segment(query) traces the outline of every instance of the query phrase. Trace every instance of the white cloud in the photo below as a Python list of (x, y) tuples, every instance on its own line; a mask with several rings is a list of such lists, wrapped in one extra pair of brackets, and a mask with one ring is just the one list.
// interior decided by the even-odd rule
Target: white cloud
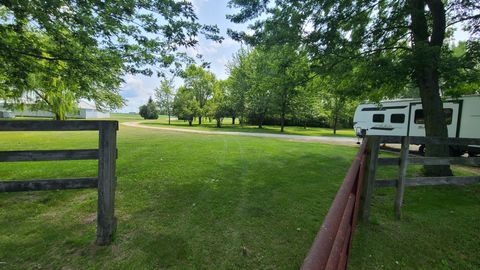
[(129, 74), (124, 77), (125, 82), (121, 88), (121, 94), (126, 100), (126, 106), (120, 109), (120, 111), (125, 112), (138, 112), (138, 107), (146, 103), (149, 97), (153, 95), (153, 89), (158, 85), (158, 80), (155, 76), (151, 77), (144, 76), (138, 75), (131, 75)]

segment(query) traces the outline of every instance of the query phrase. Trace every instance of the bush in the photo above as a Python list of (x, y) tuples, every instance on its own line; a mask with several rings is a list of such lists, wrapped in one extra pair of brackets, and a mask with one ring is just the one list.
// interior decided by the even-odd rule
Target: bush
[(148, 103), (145, 105), (140, 106), (139, 110), (139, 114), (145, 119), (158, 119), (159, 115), (159, 112), (157, 107), (153, 101), (151, 97), (150, 96)]

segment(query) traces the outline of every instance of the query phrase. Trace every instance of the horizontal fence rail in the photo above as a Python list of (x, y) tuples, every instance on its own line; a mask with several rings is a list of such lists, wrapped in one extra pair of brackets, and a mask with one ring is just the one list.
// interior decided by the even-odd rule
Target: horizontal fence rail
[[(425, 137), (414, 136), (410, 137), (410, 144), (437, 144), (458, 145), (480, 145), (480, 139), (476, 138), (455, 138), (433, 137)], [(380, 143), (401, 143), (401, 136), (368, 136), (371, 137), (377, 137)]]
[[(469, 158), (461, 157), (408, 157), (408, 164), (435, 165), (469, 165), (476, 166), (480, 165), (480, 157), (467, 157)], [(378, 158), (378, 165), (399, 165), (401, 158)]]
[(336, 195), (328, 212), (318, 233), (315, 238), (308, 254), (305, 259), (301, 269), (306, 270), (341, 269), (346, 269), (350, 247), (357, 220), (360, 202), (360, 197), (365, 170), (366, 152), (367, 139), (365, 139), (362, 144), (343, 182)]
[(116, 160), (118, 156), (116, 145), (116, 136), (118, 128), (118, 121), (88, 121), (80, 120), (58, 121), (42, 120), (44, 121), (32, 120), (0, 120), (0, 131), (98, 131), (99, 135), (99, 149), (54, 150), (0, 151), (0, 162), (56, 161), (63, 160), (98, 160), (98, 177), (88, 178), (46, 179), (41, 179), (17, 181), (0, 181), (0, 192), (42, 191), (49, 190), (79, 189), (88, 188), (97, 188), (98, 193), (97, 216), (97, 237), (96, 242), (99, 246), (108, 244), (113, 240), (113, 236), (116, 229), (116, 219), (114, 215), (114, 209), (116, 178)]
[(10, 192), (33, 191), (58, 190), (70, 189), (74, 189), (95, 188), (98, 186), (98, 178), (78, 178), (76, 179), (59, 179), (39, 180), (17, 181), (0, 181), (0, 192)]
[(67, 160), (94, 160), (98, 159), (98, 149), (84, 149), (80, 150), (43, 150), (21, 151), (0, 151), (0, 162), (13, 162), (36, 161), (44, 161)]
[(118, 129), (118, 121), (103, 120), (105, 121), (99, 120), (92, 121), (86, 120), (74, 120), (62, 121), (40, 120), (0, 120), (0, 131), (89, 131), (87, 130), (94, 131), (100, 130), (101, 127), (107, 125), (113, 125), (117, 131)]

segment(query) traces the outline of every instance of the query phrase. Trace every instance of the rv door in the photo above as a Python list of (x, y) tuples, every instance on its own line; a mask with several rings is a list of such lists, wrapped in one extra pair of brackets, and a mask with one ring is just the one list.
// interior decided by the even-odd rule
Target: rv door
[[(422, 108), (422, 104), (416, 103), (411, 105), (410, 121), (409, 132), (409, 136), (425, 136), (425, 130), (424, 113)], [(456, 102), (443, 102), (444, 111), (448, 130), (448, 137), (456, 137), (457, 131), (460, 104)]]

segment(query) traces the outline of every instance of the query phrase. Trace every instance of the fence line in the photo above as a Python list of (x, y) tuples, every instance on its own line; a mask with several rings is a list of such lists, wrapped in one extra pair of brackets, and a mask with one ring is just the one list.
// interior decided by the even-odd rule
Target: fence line
[[(400, 220), (405, 187), (412, 186), (452, 185), (464, 185), (480, 183), (480, 176), (453, 176), (431, 177), (419, 177), (407, 178), (406, 173), (408, 165), (412, 164), (433, 165), (450, 165), (454, 164), (471, 165), (480, 165), (480, 157), (409, 157), (409, 148), (410, 144), (424, 144), (429, 145), (436, 144), (459, 145), (480, 145), (480, 139), (476, 138), (451, 138), (429, 137), (381, 136), (368, 136), (369, 141), (374, 143), (376, 147), (372, 147), (372, 157), (376, 155), (369, 166), (369, 178), (372, 181), (366, 181), (371, 191), (364, 195), (369, 198), (367, 203), (362, 207), (369, 209), (374, 187), (382, 188), (387, 187), (396, 187), (396, 195), (394, 205), (395, 216)], [(400, 158), (378, 158), (378, 143), (401, 143)], [(375, 179), (377, 165), (386, 166), (399, 166), (399, 173), (397, 179)], [(363, 220), (368, 222), (369, 216), (369, 211), (366, 211)]]
[(303, 270), (338, 269), (346, 269), (347, 262), (352, 240), (352, 237), (355, 230), (360, 203), (360, 197), (365, 170), (367, 140), (364, 140), (340, 188), (337, 193), (321, 227), (301, 268)]
[[(442, 185), (449, 184), (460, 185), (480, 183), (480, 176), (438, 177), (427, 177), (405, 178), (408, 164), (441, 165), (459, 164), (470, 165), (480, 165), (480, 158), (476, 157), (465, 158), (461, 157), (408, 157), (410, 144), (480, 145), (480, 139), (460, 138), (405, 137), (383, 136), (367, 136), (363, 141), (357, 154), (339, 190), (305, 259), (301, 268), (303, 270), (346, 269), (348, 261), (348, 257), (357, 221), (360, 216), (365, 223), (369, 221), (371, 203), (375, 187), (396, 187), (396, 193), (394, 205), (395, 215), (400, 219), (405, 187), (424, 185)], [(376, 180), (377, 165), (394, 165), (399, 166), (398, 179), (382, 180)], [(378, 158), (381, 143), (401, 143), (400, 158)]]
[(11, 192), (32, 191), (97, 188), (98, 192), (97, 227), (97, 234), (96, 243), (99, 245), (108, 245), (113, 239), (116, 228), (116, 219), (114, 213), (115, 194), (116, 182), (116, 162), (117, 156), (116, 139), (116, 135), (118, 128), (118, 121), (92, 121), (74, 120), (70, 121), (26, 120), (2, 120), (0, 123), (0, 131), (74, 131), (99, 130), (99, 149), (59, 150), (8, 151), (0, 151), (0, 162), (48, 161), (59, 160), (94, 160), (98, 159), (98, 177), (94, 178), (45, 179), (40, 180), (8, 181), (0, 181), (0, 192)]

